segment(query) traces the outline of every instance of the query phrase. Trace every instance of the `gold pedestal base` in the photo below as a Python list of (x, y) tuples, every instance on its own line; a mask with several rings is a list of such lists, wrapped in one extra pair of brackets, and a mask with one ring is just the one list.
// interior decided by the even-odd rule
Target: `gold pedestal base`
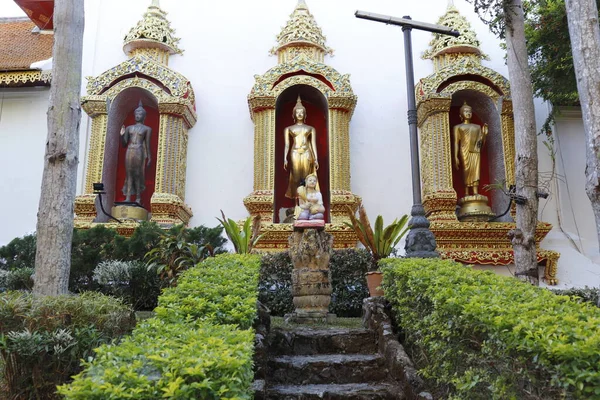
[(495, 216), (488, 204), (488, 198), (485, 196), (477, 194), (463, 197), (458, 202), (460, 209), (457, 215), (460, 222), (486, 222)]
[(148, 221), (148, 211), (142, 207), (125, 205), (119, 205), (113, 207), (111, 212), (114, 217), (121, 220)]

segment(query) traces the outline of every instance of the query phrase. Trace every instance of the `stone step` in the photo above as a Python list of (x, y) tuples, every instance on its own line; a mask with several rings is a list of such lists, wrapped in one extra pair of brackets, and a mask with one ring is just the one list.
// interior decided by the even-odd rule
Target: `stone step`
[(332, 383), (337, 384), (384, 381), (388, 376), (384, 358), (377, 354), (332, 354), (327, 355), (280, 356), (270, 359), (267, 364), (267, 374), (270, 383), (305, 384), (319, 384)]
[(314, 399), (325, 400), (405, 400), (404, 394), (398, 386), (387, 384), (363, 384), (334, 384), (312, 385), (281, 385), (273, 386), (267, 389), (265, 399), (268, 400), (310, 400)]
[(365, 329), (327, 329), (297, 328), (293, 331), (275, 328), (269, 333), (269, 353), (273, 355), (303, 355), (326, 354), (375, 353), (377, 349), (375, 332)]

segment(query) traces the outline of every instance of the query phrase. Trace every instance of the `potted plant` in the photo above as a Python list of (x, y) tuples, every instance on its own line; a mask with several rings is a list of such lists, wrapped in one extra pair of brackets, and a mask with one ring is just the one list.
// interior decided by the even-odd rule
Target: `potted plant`
[(389, 225), (384, 228), (383, 217), (378, 215), (373, 229), (370, 224), (367, 214), (362, 204), (359, 204), (358, 211), (358, 220), (350, 207), (347, 208), (351, 223), (346, 222), (346, 225), (350, 227), (354, 230), (363, 246), (370, 251), (373, 259), (371, 264), (367, 273), (367, 283), (369, 290), (371, 296), (383, 296), (383, 291), (379, 288), (381, 284), (382, 275), (378, 268), (378, 261), (383, 258), (389, 257), (395, 247), (407, 232), (409, 228), (407, 225), (409, 219), (408, 215), (403, 215), (400, 219), (396, 219)]

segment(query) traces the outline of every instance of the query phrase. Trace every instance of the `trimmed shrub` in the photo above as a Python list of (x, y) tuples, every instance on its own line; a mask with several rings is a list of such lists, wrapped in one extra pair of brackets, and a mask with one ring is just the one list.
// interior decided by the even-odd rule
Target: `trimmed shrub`
[(242, 330), (251, 327), (256, 315), (256, 310), (258, 275), (260, 260), (257, 256), (231, 255), (223, 255), (207, 259), (196, 267), (185, 272), (180, 278), (176, 287), (165, 289), (159, 300), (159, 305), (155, 310), (157, 317), (168, 321), (184, 320), (188, 318), (220, 324), (237, 324)]
[(93, 361), (85, 363), (85, 370), (70, 384), (59, 387), (59, 392), (67, 399), (100, 399), (115, 398), (142, 399), (170, 398), (181, 399), (252, 399), (252, 393), (254, 332), (250, 327), (256, 318), (257, 283), (260, 260), (257, 256), (228, 254), (210, 258), (183, 273), (179, 278), (177, 287), (167, 289), (159, 298), (159, 306), (156, 310), (156, 317), (147, 319), (136, 328), (131, 336), (118, 345), (105, 345), (96, 350), (97, 356)]
[(23, 292), (8, 292), (0, 295), (0, 355), (4, 364), (2, 379), (10, 398), (53, 399), (56, 385), (68, 381), (72, 375), (81, 371), (80, 360), (91, 356), (93, 348), (117, 338), (130, 331), (135, 323), (130, 309), (122, 304), (120, 300), (97, 293), (86, 293), (75, 296), (70, 295), (42, 297)]
[(253, 378), (252, 360), (254, 334), (252, 330), (239, 330), (227, 325), (215, 325), (203, 323), (172, 323), (151, 317), (135, 329), (134, 334), (121, 342), (118, 346), (104, 346), (96, 350), (97, 354), (93, 361), (84, 363), (86, 370), (75, 378), (72, 384), (60, 387), (58, 391), (68, 399), (92, 400), (117, 399), (157, 399), (161, 398), (180, 399), (231, 399), (252, 398), (248, 393), (249, 386)]
[(379, 261), (384, 274), (385, 296), (391, 303), (422, 375), (438, 388), (443, 397), (458, 399), (554, 399), (573, 398), (600, 399), (600, 310), (592, 305), (576, 302), (566, 296), (558, 296), (547, 290), (531, 286), (517, 280), (471, 269), (450, 261), (417, 259), (391, 259)]
[[(332, 299), (329, 310), (341, 317), (359, 317), (362, 312), (362, 300), (369, 296), (366, 284), (365, 275), (372, 260), (370, 253), (365, 250), (346, 249), (348, 250), (334, 250), (330, 260), (330, 266), (332, 277)], [(264, 255), (261, 261), (261, 267), (259, 287), (259, 300), (271, 310), (271, 315), (283, 316), (294, 311), (293, 298), (291, 292), (291, 274), (293, 267), (288, 252), (277, 253)]]

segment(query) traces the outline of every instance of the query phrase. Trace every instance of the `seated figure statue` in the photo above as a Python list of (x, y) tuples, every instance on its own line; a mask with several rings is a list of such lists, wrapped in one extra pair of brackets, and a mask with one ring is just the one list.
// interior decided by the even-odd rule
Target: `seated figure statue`
[(298, 187), (297, 191), (299, 202), (299, 206), (301, 210), (297, 220), (324, 220), (325, 208), (323, 204), (323, 199), (321, 194), (317, 189), (317, 175), (311, 174), (305, 178), (305, 186)]

